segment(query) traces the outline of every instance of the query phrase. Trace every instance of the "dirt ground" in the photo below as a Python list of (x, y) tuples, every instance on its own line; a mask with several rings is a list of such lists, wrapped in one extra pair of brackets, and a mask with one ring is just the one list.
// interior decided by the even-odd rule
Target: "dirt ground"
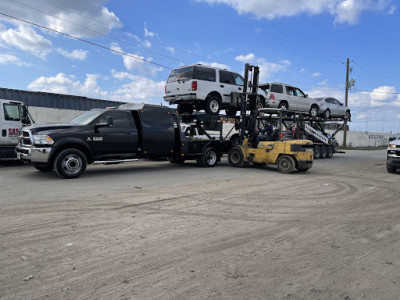
[[(400, 299), (400, 174), (388, 174), (385, 165), (385, 150), (372, 151), (351, 151), (328, 160), (317, 160), (310, 172), (287, 175), (279, 173), (273, 167), (237, 169), (230, 167), (225, 160), (213, 169), (197, 168), (193, 163), (175, 167), (166, 162), (143, 162), (135, 166), (95, 166), (77, 180), (61, 180), (50, 174), (40, 173), (27, 166), (0, 165), (0, 299)], [(15, 201), (8, 199), (18, 192)]]

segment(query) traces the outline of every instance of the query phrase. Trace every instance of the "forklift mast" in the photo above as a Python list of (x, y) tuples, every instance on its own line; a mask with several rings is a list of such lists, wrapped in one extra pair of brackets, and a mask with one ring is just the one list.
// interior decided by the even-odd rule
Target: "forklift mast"
[[(254, 128), (257, 112), (257, 108), (256, 106), (257, 102), (259, 78), (259, 67), (248, 64), (245, 64), (244, 79), (243, 91), (241, 99), (241, 110), (240, 117), (241, 115), (240, 132), (240, 142), (244, 142), (245, 134), (247, 128), (247, 136), (252, 136), (254, 133), (255, 128)], [(248, 117), (246, 113), (247, 111), (247, 103), (249, 104), (250, 116)], [(251, 90), (248, 93), (248, 87)]]

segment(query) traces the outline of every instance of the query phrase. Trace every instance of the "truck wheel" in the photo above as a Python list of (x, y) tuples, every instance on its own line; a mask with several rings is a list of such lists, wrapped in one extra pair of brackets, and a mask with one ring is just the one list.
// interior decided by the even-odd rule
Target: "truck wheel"
[(324, 114), (324, 116), (327, 120), (328, 119), (331, 117), (330, 111), (331, 110), (327, 109)]
[(185, 159), (183, 158), (172, 157), (168, 157), (168, 161), (173, 164), (183, 164), (185, 161)]
[(314, 147), (314, 159), (319, 159), (321, 156), (321, 150), (320, 146), (316, 145)]
[(387, 166), (387, 169), (388, 173), (396, 173), (396, 169), (394, 168), (390, 168), (392, 167)]
[(80, 176), (86, 169), (87, 164), (87, 160), (84, 154), (80, 151), (76, 149), (67, 149), (60, 152), (56, 157), (54, 164), (54, 168), (58, 176), (69, 179), (76, 178)]
[(312, 105), (314, 106), (311, 106), (309, 114), (311, 118), (312, 116), (313, 118), (318, 117), (318, 112), (319, 114), (318, 107), (316, 105)]
[(325, 159), (327, 156), (327, 147), (325, 146), (321, 146), (320, 150), (321, 149), (320, 157), (321, 159)]
[(327, 147), (327, 153), (326, 158), (331, 158), (333, 157), (334, 149), (333, 151), (333, 146), (331, 145)]
[(280, 172), (287, 174), (289, 174), (293, 172), (295, 168), (295, 160), (291, 157), (287, 155), (283, 155), (279, 157), (277, 163), (277, 167)]
[(308, 171), (311, 167), (299, 167), (296, 169), (300, 172), (304, 172)]
[(231, 166), (241, 168), (245, 166), (245, 161), (242, 149), (240, 147), (236, 146), (232, 148), (231, 148), (228, 154), (228, 159), (229, 163)]
[(201, 157), (201, 166), (206, 167), (213, 167), (217, 164), (218, 160), (218, 153), (216, 149), (211, 147), (207, 148), (206, 148), (202, 156)]
[(53, 167), (48, 165), (36, 165), (34, 166), (38, 171), (45, 172), (51, 172), (53, 169)]
[(219, 113), (221, 106), (221, 101), (218, 96), (213, 95), (211, 96), (210, 96), (206, 99), (205, 108), (205, 112), (209, 114), (217, 115)]
[(278, 107), (279, 108), (281, 108), (283, 110), (287, 110), (288, 108), (288, 104), (285, 102), (281, 102)]

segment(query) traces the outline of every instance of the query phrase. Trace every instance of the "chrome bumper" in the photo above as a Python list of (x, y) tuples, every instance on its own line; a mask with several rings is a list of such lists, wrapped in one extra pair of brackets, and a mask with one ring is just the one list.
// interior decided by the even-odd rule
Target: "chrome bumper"
[(40, 148), (32, 147), (26, 147), (18, 145), (16, 148), (17, 155), (17, 159), (22, 160), (30, 161), (36, 163), (48, 163), (49, 156), (52, 149), (51, 147), (44, 147)]

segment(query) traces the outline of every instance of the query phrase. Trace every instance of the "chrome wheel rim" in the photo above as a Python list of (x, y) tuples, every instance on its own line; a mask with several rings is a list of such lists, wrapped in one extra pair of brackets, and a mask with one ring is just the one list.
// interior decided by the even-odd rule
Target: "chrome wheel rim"
[(217, 159), (217, 156), (215, 152), (213, 151), (209, 151), (211, 152), (207, 153), (206, 160), (208, 165), (212, 165), (216, 163)]
[(78, 155), (74, 154), (70, 154), (66, 156), (65, 156), (63, 160), (62, 161), (62, 168), (65, 173), (69, 175), (71, 175), (75, 174), (79, 172), (82, 166), (82, 160)]
[(210, 101), (210, 106), (209, 104), (210, 110), (213, 114), (214, 113), (218, 112), (219, 108), (219, 104), (218, 101), (213, 99), (213, 100)]

